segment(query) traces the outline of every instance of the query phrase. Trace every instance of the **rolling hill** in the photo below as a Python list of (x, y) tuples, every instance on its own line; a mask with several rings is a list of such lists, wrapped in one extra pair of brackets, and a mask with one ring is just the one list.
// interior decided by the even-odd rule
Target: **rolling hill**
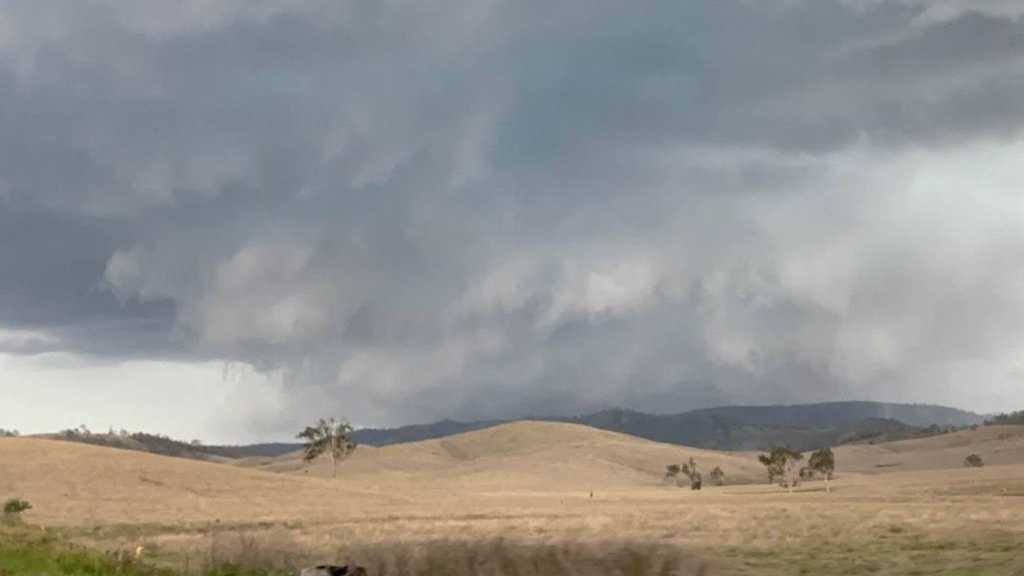
[[(604, 487), (655, 486), (664, 484), (665, 465), (683, 462), (693, 456), (704, 473), (719, 465), (731, 483), (759, 482), (764, 475), (761, 465), (748, 455), (722, 453), (661, 443), (577, 424), (535, 421), (520, 421), (436, 439), (378, 447), (360, 447), (340, 468), (340, 474), (350, 479), (371, 476), (394, 479), (416, 477), (422, 482), (440, 483), (449, 486), (471, 486), (495, 490), (544, 489), (597, 486)], [(304, 463), (298, 453), (282, 457), (247, 460), (244, 464), (261, 470), (325, 476), (331, 474), (328, 461)]]
[[(985, 417), (970, 412), (941, 406), (894, 404), (874, 402), (834, 402), (830, 403), (786, 406), (735, 406), (697, 410), (678, 414), (658, 415), (623, 409), (614, 409), (576, 417), (538, 418), (533, 420), (579, 424), (665, 443), (717, 450), (764, 450), (775, 445), (785, 445), (795, 449), (806, 450), (852, 442), (883, 441), (932, 435), (949, 428), (981, 423)], [(301, 449), (300, 443), (285, 442), (222, 446), (179, 441), (161, 435), (142, 433), (92, 433), (69, 430), (45, 437), (199, 460), (220, 461), (231, 459), (281, 456)], [(364, 446), (382, 446), (440, 438), (502, 425), (513, 421), (494, 420), (467, 422), (445, 420), (430, 424), (412, 425), (389, 429), (364, 428), (354, 431), (353, 439)]]
[[(754, 453), (710, 451), (660, 443), (576, 424), (548, 422), (516, 422), (431, 440), (380, 447), (361, 446), (332, 480), (326, 459), (307, 466), (297, 454), (222, 462), (205, 462), (96, 445), (34, 438), (0, 438), (0, 500), (20, 496), (35, 506), (24, 515), (28, 527), (59, 526), (75, 543), (107, 550), (133, 550), (141, 544), (155, 561), (194, 562), (216, 557), (230, 561), (327, 563), (381, 550), (409, 550), (427, 543), (580, 543), (606, 549), (609, 542), (656, 542), (728, 565), (742, 552), (742, 574), (766, 573), (750, 559), (777, 559), (776, 550), (816, 557), (843, 542), (844, 556), (811, 573), (844, 573), (847, 565), (869, 574), (892, 558), (895, 566), (939, 575), (966, 557), (995, 559), (977, 564), (984, 568), (1019, 558), (1022, 520), (1017, 500), (1024, 496), (1024, 426), (991, 426), (933, 437), (875, 445), (843, 446), (836, 450), (838, 469), (832, 495), (826, 495), (820, 482), (803, 483), (794, 493), (764, 484), (765, 474)], [(667, 485), (662, 478), (664, 466), (693, 456), (704, 472), (717, 465), (725, 469), (727, 485), (696, 492)], [(983, 468), (964, 468), (960, 462), (968, 453), (979, 453), (988, 464)], [(784, 557), (775, 574), (792, 574), (793, 562)]]
[[(0, 442), (0, 498), (21, 497), (33, 502), (32, 521), (57, 524), (240, 522), (298, 519), (309, 521), (389, 517), (393, 510), (411, 506), (419, 510), (423, 502), (443, 502), (453, 510), (463, 509), (465, 498), (474, 498), (474, 511), (504, 506), (502, 497), (541, 498), (585, 497), (589, 489), (609, 494), (662, 494), (665, 465), (694, 458), (704, 473), (719, 465), (725, 472), (728, 485), (765, 482), (764, 471), (752, 452), (718, 452), (661, 443), (576, 424), (550, 422), (522, 421), (425, 441), (378, 447), (362, 446), (339, 467), (339, 478), (332, 481), (326, 458), (307, 465), (298, 454), (243, 459), (231, 463), (205, 462), (101, 446), (37, 438), (2, 438)], [(910, 482), (919, 474), (933, 474), (949, 469), (951, 474), (974, 478), (998, 477), (1000, 469), (1015, 470), (1024, 464), (1024, 427), (991, 425), (932, 437), (870, 445), (841, 446), (835, 449), (838, 479), (874, 486), (867, 478), (882, 473)], [(963, 458), (975, 452), (987, 463), (983, 473), (964, 476)]]
[(124, 449), (39, 438), (1, 438), (0, 443), (0, 498), (18, 497), (26, 499), (34, 505), (31, 515), (32, 521), (48, 524), (138, 523), (201, 522), (214, 520), (256, 522), (283, 515), (314, 518), (353, 512), (356, 501), (367, 504), (401, 501), (400, 497), (358, 487), (346, 486), (320, 479), (268, 473), (217, 463), (162, 456)]
[(950, 469), (962, 468), (965, 457), (971, 454), (978, 454), (987, 466), (1024, 464), (1024, 426), (1004, 425), (991, 425), (929, 437), (867, 445), (855, 445), (841, 446), (835, 449), (837, 467), (846, 472), (869, 473)]
[[(340, 466), (339, 476), (360, 480), (372, 478), (379, 483), (391, 480), (490, 489), (564, 489), (575, 486), (632, 487), (663, 485), (665, 465), (694, 458), (704, 473), (719, 465), (726, 473), (728, 484), (762, 483), (765, 479), (764, 469), (756, 459), (757, 451), (714, 451), (662, 443), (577, 424), (536, 421), (521, 421), (441, 438), (379, 447), (362, 446)], [(976, 452), (988, 466), (1024, 464), (1024, 427), (994, 425), (899, 441), (845, 445), (834, 448), (839, 475), (962, 469), (965, 456)], [(266, 471), (328, 477), (331, 468), (325, 460), (306, 464), (298, 452), (278, 457), (246, 459), (239, 464)]]

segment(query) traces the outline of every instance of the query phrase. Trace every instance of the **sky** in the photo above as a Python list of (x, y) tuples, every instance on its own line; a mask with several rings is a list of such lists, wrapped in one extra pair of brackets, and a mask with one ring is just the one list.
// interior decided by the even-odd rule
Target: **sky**
[(224, 443), (287, 439), (318, 416), (339, 416), (362, 426), (582, 413), (614, 406), (666, 413), (727, 404), (793, 403), (851, 399), (939, 403), (987, 413), (1024, 407), (1024, 3), (1015, 0), (715, 0), (624, 2), (599, 0), (374, 0), (3, 0), (0, 4), (0, 427), (36, 433), (77, 426), (127, 428)]

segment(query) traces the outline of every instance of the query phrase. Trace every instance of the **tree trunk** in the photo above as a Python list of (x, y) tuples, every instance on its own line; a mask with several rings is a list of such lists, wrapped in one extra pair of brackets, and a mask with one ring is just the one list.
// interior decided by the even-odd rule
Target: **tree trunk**
[(337, 459), (336, 455), (332, 452), (331, 456), (332, 464), (332, 478), (336, 478), (337, 470)]
[(830, 485), (829, 483), (830, 475), (826, 473), (825, 476), (826, 493), (830, 493)]

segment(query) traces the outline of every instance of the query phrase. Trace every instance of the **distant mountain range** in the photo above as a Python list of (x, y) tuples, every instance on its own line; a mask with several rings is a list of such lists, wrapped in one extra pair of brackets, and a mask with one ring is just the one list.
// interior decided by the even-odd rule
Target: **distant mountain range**
[[(576, 423), (663, 442), (716, 450), (763, 450), (775, 445), (786, 445), (794, 449), (805, 450), (851, 442), (888, 441), (937, 433), (949, 428), (982, 424), (985, 418), (979, 414), (945, 406), (856, 401), (795, 405), (753, 406), (728, 406), (663, 415), (623, 409), (613, 409), (575, 417), (529, 419)], [(491, 427), (509, 421), (497, 420), (463, 422), (443, 420), (435, 423), (406, 426), (388, 429), (361, 429), (354, 432), (354, 440), (360, 444), (378, 446), (437, 438)], [(260, 455), (270, 456), (300, 449), (299, 444), (267, 445)]]
[(961, 427), (984, 423), (984, 416), (962, 410), (943, 406), (853, 401), (781, 406), (731, 406), (696, 410), (678, 414), (658, 415), (620, 409), (609, 410), (565, 420), (662, 442), (719, 450), (763, 450), (775, 445), (784, 445), (797, 450), (806, 450), (879, 436), (892, 437), (911, 437), (952, 427)]
[[(613, 409), (575, 417), (526, 419), (575, 423), (661, 442), (715, 450), (763, 450), (780, 445), (803, 451), (849, 443), (873, 443), (938, 434), (956, 428), (982, 424), (986, 417), (968, 411), (935, 405), (851, 401), (799, 405), (751, 406), (731, 406), (696, 410), (675, 414), (652, 414), (626, 409)], [(299, 443), (268, 443), (237, 446), (212, 446), (177, 441), (163, 436), (138, 433), (127, 435), (78, 433), (72, 430), (54, 436), (62, 439), (196, 459), (233, 459), (249, 457), (274, 457), (302, 449)], [(496, 426), (511, 420), (464, 421), (443, 420), (435, 423), (405, 426), (389, 429), (361, 429), (354, 432), (354, 439), (358, 444), (379, 446), (432, 439)]]

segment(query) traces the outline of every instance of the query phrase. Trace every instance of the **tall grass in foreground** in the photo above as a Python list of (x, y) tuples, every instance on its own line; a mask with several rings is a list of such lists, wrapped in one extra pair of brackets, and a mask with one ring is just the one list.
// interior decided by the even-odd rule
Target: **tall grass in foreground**
[[(409, 543), (341, 544), (332, 562), (363, 565), (371, 576), (547, 576), (695, 576), (709, 574), (705, 564), (671, 547), (639, 543), (586, 543), (530, 544), (498, 540), (442, 541)], [(274, 576), (297, 573), (298, 568), (315, 563), (307, 553), (293, 546), (294, 542), (256, 536), (242, 532), (221, 534), (211, 540), (209, 553), (206, 558), (174, 567), (160, 567), (135, 560), (131, 555), (97, 551), (71, 545), (52, 536), (34, 534), (25, 530), (0, 530), (0, 576)]]
[(322, 553), (311, 556), (284, 531), (259, 534), (241, 532), (219, 534), (211, 539), (210, 565), (231, 566), (248, 573), (263, 570), (285, 573), (297, 573), (298, 568), (324, 562), (359, 565), (365, 567), (371, 576), (548, 576), (687, 576), (708, 574), (704, 563), (674, 547), (653, 544), (620, 542), (602, 543), (559, 542), (555, 543), (527, 543), (499, 539), (427, 541), (423, 542), (339, 543), (334, 553), (326, 556)]
[(370, 574), (375, 576), (436, 575), (468, 576), (483, 575), (506, 576), (559, 575), (608, 575), (637, 576), (702, 575), (708, 573), (705, 565), (674, 550), (651, 545), (637, 544), (523, 544), (494, 540), (478, 542), (433, 542), (418, 547), (381, 545), (353, 551), (351, 560), (365, 566)]

